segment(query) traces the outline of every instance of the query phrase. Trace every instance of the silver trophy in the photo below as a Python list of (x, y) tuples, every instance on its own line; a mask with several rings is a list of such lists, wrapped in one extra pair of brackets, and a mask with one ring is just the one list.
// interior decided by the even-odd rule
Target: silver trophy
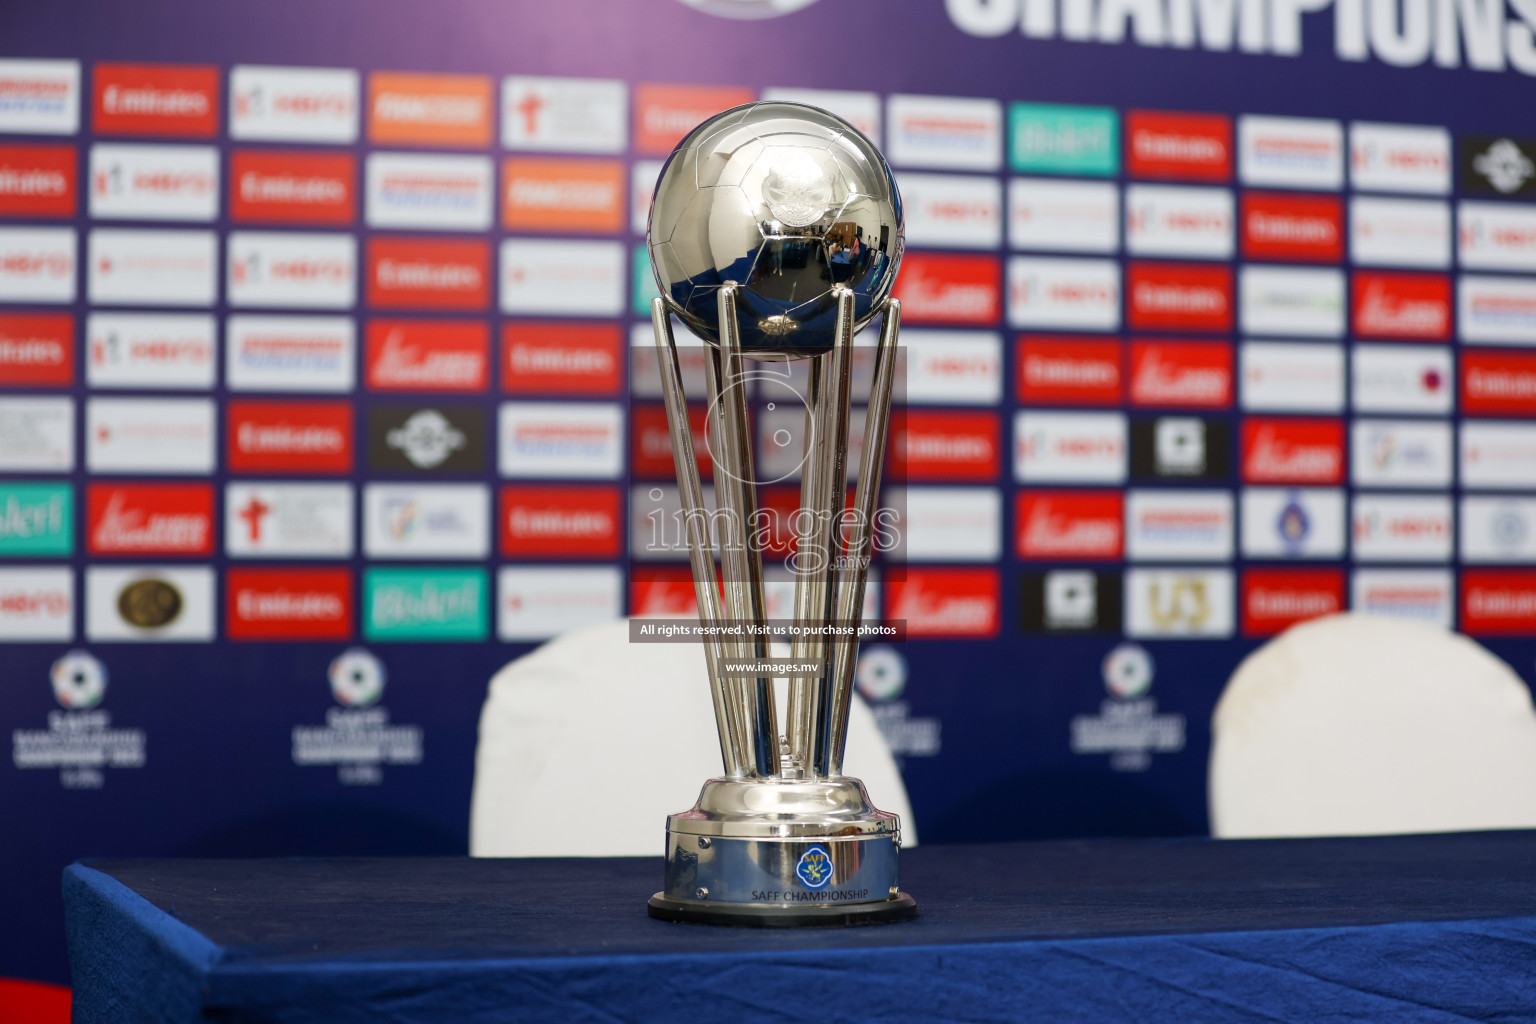
[[(652, 302), (652, 317), (699, 614), (705, 629), (766, 624), (761, 538), (743, 361), (809, 361), (804, 377), (806, 413), (800, 511), (795, 517), (794, 632), (789, 659), (802, 669), (776, 674), (789, 680), (784, 727), (780, 729), (767, 634), (750, 629), (706, 635), (704, 643), (724, 771), (705, 783), (695, 807), (668, 818), (665, 887), (648, 901), (651, 915), (662, 919), (765, 926), (872, 923), (912, 916), (916, 904), (898, 888), (899, 817), (873, 807), (862, 783), (842, 772), (858, 638), (826, 628), (859, 624), (873, 539), (897, 354), (900, 307), (891, 294), (904, 247), (901, 201), (890, 170), (875, 146), (852, 125), (821, 109), (793, 103), (761, 102), (730, 109), (699, 125), (675, 148), (659, 177), (646, 236), (661, 297)], [(705, 361), (716, 508), (706, 510), (670, 317), (674, 315), (708, 342)], [(883, 313), (853, 507), (845, 508), (854, 333)], [(718, 588), (713, 535), (719, 538), (722, 583)]]

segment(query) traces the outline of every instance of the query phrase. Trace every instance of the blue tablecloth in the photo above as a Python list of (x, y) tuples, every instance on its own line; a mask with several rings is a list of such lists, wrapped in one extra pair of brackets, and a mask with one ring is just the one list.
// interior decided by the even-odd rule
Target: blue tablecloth
[(982, 1021), (1536, 1021), (1536, 831), (1439, 836), (1267, 841), (1081, 841), (920, 848), (903, 854), (903, 887), (919, 901), (920, 918), (903, 924), (836, 930), (760, 931), (665, 923), (647, 919), (643, 902), (660, 884), (659, 860), (478, 860), (439, 858), (284, 860), (106, 860), (70, 866), (64, 879), (77, 1022), (302, 1022), (306, 1024), (680, 1021), (685, 1022)]

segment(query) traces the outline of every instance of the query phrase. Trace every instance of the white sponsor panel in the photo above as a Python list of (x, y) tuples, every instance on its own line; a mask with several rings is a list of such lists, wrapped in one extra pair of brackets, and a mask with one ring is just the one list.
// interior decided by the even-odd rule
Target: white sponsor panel
[(1447, 422), (1361, 419), (1351, 423), (1351, 482), (1358, 487), (1446, 488), (1451, 485), (1453, 473), (1451, 427)]
[(85, 360), (87, 380), (91, 387), (184, 390), (210, 390), (214, 385), (217, 371), (215, 318), (209, 314), (182, 314), (91, 313), (87, 320)]
[(1352, 507), (1353, 558), (1360, 562), (1447, 562), (1451, 560), (1455, 529), (1451, 497), (1444, 495), (1362, 495), (1353, 496)]
[(226, 319), (226, 386), (233, 391), (247, 391), (338, 393), (352, 390), (355, 376), (355, 327), (352, 318), (341, 316), (286, 316), (232, 315)]
[(89, 191), (90, 216), (102, 219), (212, 221), (219, 210), (219, 153), (213, 146), (145, 145), (97, 143), (90, 148)]
[(571, 630), (614, 621), (623, 615), (623, 577), (617, 566), (540, 566), (536, 567), (503, 567), (498, 571), (497, 586), (498, 595), (497, 634), (500, 640), (510, 642), (539, 641), (563, 634)]
[(1353, 122), (1350, 126), (1350, 185), (1353, 190), (1404, 193), (1447, 194), (1451, 191), (1451, 134), (1443, 127)]
[(793, 88), (770, 87), (762, 90), (761, 100), (805, 104), (826, 110), (849, 122), (878, 147), (880, 143), (881, 100), (878, 94), (871, 92)]
[(1463, 201), (1458, 204), (1458, 261), (1466, 268), (1523, 271), (1536, 270), (1536, 205)]
[(1493, 489), (1536, 490), (1536, 422), (1497, 422), (1469, 420), (1461, 423), (1459, 436), (1461, 484), (1468, 489)]
[(1230, 491), (1182, 490), (1133, 490), (1126, 492), (1125, 509), (1125, 551), (1127, 559), (1133, 561), (1230, 561), (1234, 550), (1234, 506)]
[(353, 555), (353, 489), (346, 483), (293, 483), (241, 482), (225, 486), (224, 527), (226, 554), (236, 558), (347, 558)]
[(1434, 623), (1448, 629), (1454, 628), (1455, 612), (1455, 590), (1453, 574), (1447, 570), (1362, 569), (1353, 572), (1351, 582), (1351, 610), (1367, 614), (1409, 619)]
[(359, 74), (354, 69), (244, 65), (235, 65), (230, 72), (229, 132), (232, 139), (245, 140), (348, 144), (357, 141), (360, 103)]
[(2, 397), (0, 401), (0, 471), (67, 472), (74, 468), (74, 453), (75, 417), (73, 399), (66, 397)]
[(500, 250), (500, 306), (503, 313), (563, 314), (601, 316), (617, 316), (624, 312), (627, 283), (625, 276), (625, 253), (622, 243), (606, 241), (572, 241), (518, 238), (503, 240)]
[(366, 221), (369, 227), (479, 231), (488, 229), (493, 218), (494, 196), (492, 161), (486, 156), (376, 152), (367, 156), (365, 175)]
[(1120, 327), (1121, 295), (1121, 268), (1116, 261), (1092, 259), (1048, 259), (1013, 257), (1008, 261), (1008, 318), (1011, 326), (1021, 328), (1059, 328), (1112, 331)]
[(214, 569), (200, 566), (90, 566), (85, 570), (85, 638), (94, 642), (209, 642), (215, 638)]
[(1358, 412), (1449, 414), (1453, 405), (1455, 380), (1451, 350), (1445, 346), (1360, 344), (1353, 347), (1351, 363), (1352, 387), (1352, 407)]
[(502, 81), (501, 141), (505, 149), (582, 153), (622, 153), (627, 146), (627, 85), (621, 80), (555, 77), (509, 76)]
[(1459, 277), (1457, 287), (1458, 335), (1462, 341), (1503, 345), (1536, 346), (1536, 278), (1464, 275)]
[(1432, 200), (1392, 199), (1355, 196), (1349, 202), (1349, 253), (1353, 263), (1366, 266), (1433, 268), (1450, 267), (1452, 231), (1449, 203)]
[(202, 475), (212, 473), (216, 465), (216, 404), (210, 399), (124, 398), (89, 398), (86, 404), (85, 442), (86, 464), (91, 473)]
[(1343, 129), (1340, 122), (1334, 120), (1243, 115), (1238, 120), (1238, 176), (1243, 185), (1334, 191), (1343, 189), (1345, 167)]
[(652, 201), (664, 161), (654, 160), (636, 160), (631, 167), (631, 229), (634, 234), (644, 235), (647, 231)]
[(1502, 496), (1467, 496), (1460, 503), (1460, 560), (1467, 563), (1486, 564), (1536, 564), (1536, 498), (1522, 498)]
[(901, 332), (903, 362), (898, 363), (897, 399), (912, 405), (974, 405), (995, 406), (1002, 401), (1003, 356), (1001, 338), (995, 333), (914, 329)]
[(1120, 198), (1118, 189), (1113, 183), (1066, 181), (1037, 178), (1012, 178), (1009, 183), (1009, 242), (1014, 249), (1077, 252), (1114, 252), (1119, 246)]
[(230, 306), (347, 309), (354, 305), (357, 277), (357, 240), (349, 234), (293, 232), (231, 232), (228, 238), (227, 298)]
[(1020, 410), (1014, 418), (1014, 474), (1017, 481), (1024, 483), (1049, 482), (1123, 484), (1127, 475), (1127, 421), (1123, 413), (1064, 413)]
[(1220, 259), (1231, 259), (1235, 250), (1235, 217), (1233, 195), (1229, 189), (1132, 184), (1126, 187), (1125, 206), (1126, 248), (1132, 255)]
[(0, 59), (0, 132), (43, 135), (74, 135), (79, 129), (81, 96), (80, 81), (80, 62), (73, 60)]
[(1346, 315), (1344, 274), (1338, 270), (1259, 265), (1245, 265), (1239, 270), (1240, 322), (1243, 333), (1309, 337), (1340, 337), (1344, 335)]
[(26, 642), (30, 643), (73, 640), (74, 634), (74, 577), (72, 571), (64, 566), (43, 568), (0, 568), (0, 642)]
[(964, 175), (934, 174), (905, 172), (897, 176), (905, 218), (906, 241), (908, 245), (970, 249), (998, 249), (1002, 244), (1002, 188), (997, 178)]
[(1224, 569), (1171, 568), (1167, 569), (1132, 569), (1125, 574), (1125, 626), (1127, 635), (1139, 638), (1175, 636), (1189, 638), (1222, 638), (1233, 636), (1235, 622), (1234, 577), (1232, 571)]
[(47, 304), (65, 304), (74, 302), (76, 292), (76, 233), (70, 228), (13, 228), (0, 228), (0, 301)]
[(499, 465), (501, 476), (512, 478), (615, 479), (622, 477), (625, 457), (623, 406), (607, 403), (504, 402), (499, 409)]
[(885, 155), (893, 166), (959, 170), (994, 171), (1001, 167), (1003, 144), (1002, 107), (997, 100), (896, 94), (888, 97), (887, 104)]
[(211, 231), (104, 229), (90, 230), (87, 270), (88, 295), (93, 304), (139, 306), (210, 307), (216, 301), (218, 237)]
[(1339, 345), (1260, 341), (1247, 341), (1240, 346), (1240, 404), (1245, 411), (1302, 412), (1337, 413), (1343, 411), (1345, 402), (1345, 361), (1343, 348)]
[(490, 500), (487, 486), (479, 484), (386, 484), (367, 484), (363, 491), (363, 550), (366, 557), (381, 559), (452, 558), (483, 559), (490, 553)]
[(1241, 547), (1244, 558), (1307, 559), (1340, 559), (1346, 551), (1345, 507), (1344, 491), (1333, 488), (1250, 487), (1243, 490), (1241, 500)]
[(938, 562), (996, 562), (1002, 555), (1001, 494), (994, 488), (907, 487), (904, 492), (906, 516), (902, 540), (907, 561), (915, 563)]

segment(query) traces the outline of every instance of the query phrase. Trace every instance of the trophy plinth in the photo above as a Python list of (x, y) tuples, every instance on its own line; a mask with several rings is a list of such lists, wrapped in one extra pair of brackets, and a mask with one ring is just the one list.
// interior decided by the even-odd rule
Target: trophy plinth
[(652, 916), (670, 920), (772, 927), (874, 923), (902, 919), (916, 912), (913, 899), (899, 891), (897, 869), (900, 836), (898, 816), (873, 808), (860, 780), (846, 777), (833, 780), (753, 780), (718, 778), (707, 781), (694, 808), (668, 818), (665, 887), (648, 902)]
[[(894, 178), (877, 149), (855, 128), (825, 111), (797, 104), (768, 102), (733, 108), (702, 124), (680, 143), (660, 173), (646, 235), (661, 296), (652, 302), (653, 327), (724, 772), (706, 783), (694, 808), (667, 819), (665, 889), (649, 900), (650, 915), (668, 920), (770, 927), (879, 923), (913, 916), (915, 902), (898, 889), (899, 818), (874, 808), (861, 782), (842, 773), (866, 576), (874, 549), (901, 308), (891, 295), (903, 248), (901, 205)], [(786, 666), (769, 657), (760, 518), (747, 394), (752, 382), (746, 361), (807, 360), (800, 508), (793, 521), (794, 622)], [(708, 343), (705, 364), (715, 509), (706, 509), (672, 325), (674, 314)], [(882, 318), (853, 505), (846, 505), (853, 335), (877, 316)], [(775, 679), (789, 678), (783, 718), (776, 709)], [(720, 541), (718, 578), (713, 535)]]

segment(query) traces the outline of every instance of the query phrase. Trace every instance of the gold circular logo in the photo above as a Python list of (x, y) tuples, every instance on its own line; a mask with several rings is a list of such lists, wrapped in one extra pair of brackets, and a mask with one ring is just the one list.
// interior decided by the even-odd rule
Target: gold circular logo
[(118, 600), (118, 609), (123, 619), (132, 625), (143, 628), (159, 628), (171, 623), (179, 614), (182, 608), (182, 599), (178, 590), (168, 582), (158, 579), (141, 579), (127, 586), (121, 593)]

